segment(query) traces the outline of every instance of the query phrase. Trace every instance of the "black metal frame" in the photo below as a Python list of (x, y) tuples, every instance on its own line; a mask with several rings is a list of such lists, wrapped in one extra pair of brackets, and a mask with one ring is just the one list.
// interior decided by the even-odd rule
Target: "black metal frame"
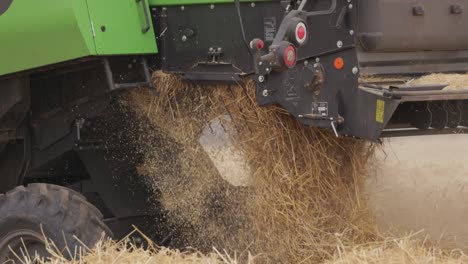
[[(238, 81), (243, 76), (248, 76), (256, 82), (257, 102), (261, 105), (280, 104), (305, 125), (333, 129), (336, 134), (377, 140), (386, 128), (402, 120), (401, 116), (405, 114), (413, 119), (418, 118), (407, 106), (418, 107), (419, 102), (439, 102), (444, 105), (446, 101), (468, 100), (468, 91), (436, 91), (444, 85), (437, 84), (414, 88), (393, 87), (388, 89), (374, 85), (359, 85), (358, 80), (360, 73), (417, 73), (440, 69), (453, 70), (468, 69), (467, 50), (445, 51), (438, 50), (421, 52), (417, 49), (406, 52), (395, 50), (384, 51), (379, 47), (361, 46), (363, 38), (378, 41), (378, 34), (371, 33), (372, 25), (378, 26), (380, 16), (371, 11), (385, 2), (366, 0), (324, 0), (310, 1), (304, 0), (299, 4), (293, 1), (246, 3), (236, 1), (232, 4), (187, 6), (183, 9), (179, 6), (153, 7), (154, 26), (161, 46), (162, 69), (167, 72), (179, 74), (185, 79), (193, 81)], [(290, 37), (291, 24), (302, 21), (307, 25), (309, 40), (303, 45), (296, 45), (297, 55), (296, 66), (290, 69), (281, 64), (280, 57), (284, 45), (295, 44)], [(255, 45), (251, 47), (246, 43), (250, 40), (255, 44), (265, 36), (265, 48), (257, 49)], [(445, 110), (437, 110), (437, 103), (430, 103), (435, 116), (443, 118)], [(343, 69), (336, 69), (334, 63), (335, 58), (341, 58), (345, 63)], [(216, 59), (209, 63), (201, 58), (215, 54)], [(419, 122), (411, 121), (408, 125), (421, 126), (432, 120)], [(236, 15), (238, 20), (225, 21), (221, 18)], [(415, 49), (422, 44), (415, 41), (410, 48)], [(446, 4), (430, 0), (430, 5), (444, 5)], [(274, 39), (268, 40), (267, 33), (274, 32)], [(452, 128), (441, 127), (450, 134)], [(272, 27), (271, 21), (282, 21)], [(402, 1), (401, 6), (407, 6), (407, 2)], [(384, 109), (376, 109), (379, 103)], [(382, 28), (385, 32), (394, 29)], [(439, 43), (438, 49), (444, 49)]]
[(141, 82), (137, 82), (117, 83), (115, 82), (114, 75), (112, 71), (111, 65), (109, 61), (109, 58), (103, 58), (102, 60), (104, 67), (108, 84), (108, 86), (111, 91), (119, 89), (126, 89), (142, 87), (148, 87), (153, 88), (153, 85), (152, 80), (150, 74), (150, 70), (148, 66), (147, 58), (145, 57), (141, 57), (140, 60), (141, 60), (142, 70), (144, 74), (144, 78), (145, 80)]

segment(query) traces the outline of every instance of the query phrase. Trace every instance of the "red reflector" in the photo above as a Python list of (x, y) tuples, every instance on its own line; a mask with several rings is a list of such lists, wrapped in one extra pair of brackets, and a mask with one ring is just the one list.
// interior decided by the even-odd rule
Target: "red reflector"
[(257, 45), (258, 50), (259, 49), (263, 49), (264, 47), (264, 41), (260, 39), (259, 41), (258, 39)]
[(300, 45), (302, 45), (306, 42), (307, 38), (307, 34), (308, 34), (306, 25), (302, 22), (300, 22), (296, 24), (295, 29), (295, 42)]
[(287, 47), (284, 52), (284, 61), (286, 66), (288, 67), (292, 67), (295, 65), (296, 61), (296, 53), (295, 48), (291, 45)]
[(252, 40), (249, 45), (251, 49), (255, 50), (259, 50), (263, 49), (265, 45), (263, 40), (258, 38), (256, 38)]
[(301, 40), (303, 40), (305, 37), (305, 28), (303, 26), (299, 26), (297, 32), (297, 37)]
[(344, 62), (343, 58), (339, 57), (337, 57), (334, 61), (334, 67), (338, 70), (340, 70), (344, 68)]

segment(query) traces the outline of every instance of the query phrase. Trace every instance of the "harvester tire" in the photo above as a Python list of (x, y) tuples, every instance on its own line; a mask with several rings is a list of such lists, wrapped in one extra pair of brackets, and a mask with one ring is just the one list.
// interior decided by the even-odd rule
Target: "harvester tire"
[(32, 259), (36, 253), (44, 258), (50, 255), (46, 248), (46, 241), (53, 241), (52, 247), (59, 251), (67, 259), (80, 257), (74, 255), (78, 252), (86, 252), (86, 247), (92, 248), (103, 236), (112, 236), (111, 231), (102, 220), (103, 216), (99, 210), (87, 201), (80, 193), (64, 187), (47, 184), (30, 184), (26, 187), (19, 186), (5, 194), (0, 194), (0, 263), (11, 260), (19, 263), (18, 257), (24, 259), (24, 255), (29, 255)]

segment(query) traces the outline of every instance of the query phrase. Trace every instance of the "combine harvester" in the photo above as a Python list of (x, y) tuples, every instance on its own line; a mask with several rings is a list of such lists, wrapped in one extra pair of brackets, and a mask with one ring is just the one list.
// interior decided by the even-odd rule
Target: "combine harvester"
[(61, 250), (67, 242), (71, 248), (81, 245), (72, 236), (77, 237), (87, 245), (93, 245), (103, 232), (120, 237), (147, 215), (148, 197), (130, 177), (116, 177), (113, 163), (106, 158), (100, 142), (81, 130), (104, 111), (119, 90), (145, 86), (153, 88), (151, 77), (152, 71), (161, 70), (192, 82), (234, 83), (250, 77), (256, 84), (256, 98), (259, 105), (279, 104), (305, 125), (333, 130), (336, 135), (363, 138), (374, 141), (386, 136), (463, 133), (468, 127), (468, 90), (446, 90), (444, 84), (412, 86), (405, 82), (365, 82), (367, 75), (419, 76), (434, 72), (466, 72), (468, 68), (468, 0), (434, 0), (418, 1), (396, 0), (265, 0), (261, 1), (217, 0), (79, 0), (69, 1), (47, 0), (40, 1), (2, 0), (0, 4), (0, 159), (0, 198), (0, 261), (16, 258), (12, 252), (20, 253), (23, 242), (31, 252), (44, 253), (43, 232), (54, 241)]

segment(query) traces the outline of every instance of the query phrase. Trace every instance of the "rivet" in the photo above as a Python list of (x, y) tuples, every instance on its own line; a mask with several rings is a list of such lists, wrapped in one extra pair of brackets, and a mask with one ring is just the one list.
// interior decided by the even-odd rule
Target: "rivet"
[(353, 67), (352, 72), (355, 76), (359, 71), (360, 70), (356, 67)]
[(337, 47), (340, 48), (344, 47), (343, 46), (343, 43), (340, 39), (337, 43)]

